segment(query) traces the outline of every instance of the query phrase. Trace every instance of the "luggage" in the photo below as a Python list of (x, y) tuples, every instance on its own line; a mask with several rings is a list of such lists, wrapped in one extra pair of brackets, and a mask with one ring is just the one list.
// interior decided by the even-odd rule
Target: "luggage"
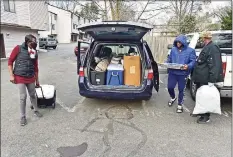
[(110, 64), (107, 69), (107, 74), (106, 85), (123, 85), (123, 74), (124, 72), (123, 65), (119, 64)]
[(197, 114), (212, 113), (221, 114), (220, 98), (220, 94), (217, 88), (214, 86), (211, 87), (207, 85), (203, 85), (197, 90), (196, 97), (196, 103), (195, 107), (193, 111), (193, 114)]
[(124, 56), (124, 83), (125, 85), (134, 86), (140, 86), (141, 84), (141, 67), (140, 56)]
[(91, 84), (94, 85), (104, 85), (106, 81), (106, 72), (91, 71)]
[(56, 91), (54, 86), (52, 85), (42, 85), (38, 87), (36, 87), (37, 104), (38, 107), (41, 108), (52, 107), (54, 110), (56, 103)]

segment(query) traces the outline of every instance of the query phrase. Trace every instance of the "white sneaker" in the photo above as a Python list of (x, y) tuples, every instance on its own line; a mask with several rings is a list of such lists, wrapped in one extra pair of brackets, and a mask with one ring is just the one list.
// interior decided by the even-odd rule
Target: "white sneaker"
[(183, 112), (183, 108), (182, 105), (178, 105), (176, 112), (178, 113), (182, 113)]
[(174, 99), (170, 99), (169, 103), (168, 101), (168, 106), (171, 107), (177, 99), (176, 96)]

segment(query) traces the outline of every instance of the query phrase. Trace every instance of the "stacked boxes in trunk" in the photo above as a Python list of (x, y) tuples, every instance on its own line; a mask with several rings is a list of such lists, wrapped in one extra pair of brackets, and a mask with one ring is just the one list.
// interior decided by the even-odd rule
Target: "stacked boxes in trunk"
[(97, 64), (94, 70), (90, 72), (90, 77), (92, 85), (99, 85), (118, 86), (122, 85), (131, 86), (140, 86), (141, 84), (141, 61), (140, 56), (136, 55), (126, 56), (116, 57), (116, 56), (112, 58), (110, 63), (106, 61), (103, 61), (103, 60), (98, 63)]
[(125, 85), (134, 86), (140, 86), (141, 82), (141, 69), (140, 56), (124, 56), (124, 83)]

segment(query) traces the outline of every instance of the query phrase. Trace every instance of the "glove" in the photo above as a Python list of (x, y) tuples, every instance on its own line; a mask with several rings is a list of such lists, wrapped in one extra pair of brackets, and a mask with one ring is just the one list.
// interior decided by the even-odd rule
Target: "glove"
[(214, 83), (212, 83), (208, 82), (208, 86), (210, 87), (214, 86)]

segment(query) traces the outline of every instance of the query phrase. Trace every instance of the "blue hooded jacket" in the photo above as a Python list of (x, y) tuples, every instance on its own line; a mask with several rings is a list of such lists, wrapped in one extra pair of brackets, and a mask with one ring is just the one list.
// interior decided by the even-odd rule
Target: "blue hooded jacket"
[[(188, 65), (188, 70), (183, 70), (169, 69), (169, 73), (175, 74), (178, 75), (189, 75), (195, 64), (196, 58), (196, 53), (194, 49), (189, 47), (188, 46), (187, 40), (185, 35), (180, 35), (174, 40), (173, 47), (174, 48), (172, 48), (169, 56), (167, 62), (169, 63), (173, 63), (184, 64)], [(182, 43), (183, 47), (182, 48), (180, 53), (179, 50), (177, 47), (177, 43), (178, 41)]]

